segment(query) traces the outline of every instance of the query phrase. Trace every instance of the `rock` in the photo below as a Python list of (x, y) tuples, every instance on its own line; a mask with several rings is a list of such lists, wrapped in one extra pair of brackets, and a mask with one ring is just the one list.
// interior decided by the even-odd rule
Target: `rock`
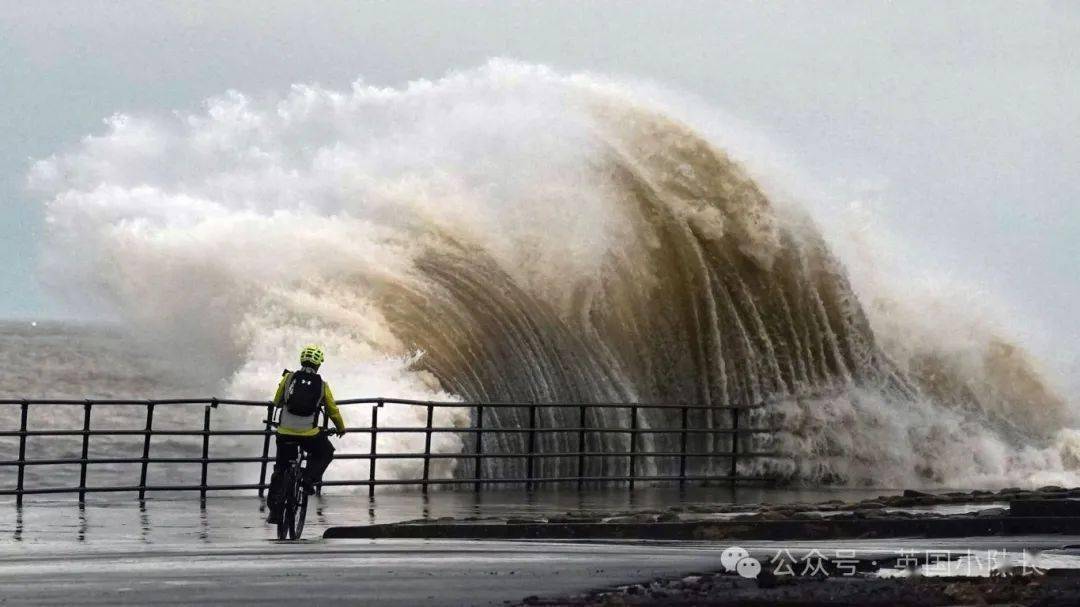
[(856, 509), (860, 510), (867, 509), (880, 509), (885, 507), (885, 504), (875, 501), (868, 502), (862, 502), (858, 504)]
[(701, 540), (723, 540), (735, 537), (744, 537), (753, 532), (754, 527), (743, 525), (700, 525), (693, 531), (694, 539)]
[(656, 521), (657, 516), (653, 514), (637, 514), (633, 515), (629, 515), (617, 516), (606, 519), (602, 522), (611, 523), (645, 524), (652, 523)]
[(794, 519), (795, 512), (790, 510), (772, 510), (753, 515), (753, 520), (773, 521)]
[(1010, 501), (1010, 515), (1021, 517), (1043, 517), (1047, 516), (1060, 517), (1080, 517), (1080, 500), (1068, 499), (1025, 499)]
[(928, 497), (937, 497), (932, 494), (910, 489), (904, 489), (902, 496), (910, 498), (915, 497), (923, 498)]
[(1018, 487), (1009, 487), (999, 490), (998, 493), (1000, 495), (1009, 495), (1014, 494), (1023, 493), (1024, 491)]
[(678, 522), (680, 519), (679, 515), (673, 512), (668, 512), (660, 515), (656, 518), (656, 522)]
[(553, 523), (573, 523), (596, 522), (599, 520), (594, 518), (581, 516), (573, 516), (555, 515), (548, 518), (548, 522)]
[(992, 508), (980, 510), (976, 514), (977, 517), (1000, 517), (1005, 516), (1009, 513), (1006, 509), (998, 507), (999, 508)]
[(945, 502), (940, 497), (927, 494), (919, 496), (909, 496), (896, 498), (885, 503), (887, 506), (896, 507), (907, 507), (922, 506), (937, 505)]
[(771, 568), (766, 567), (757, 575), (756, 580), (757, 586), (760, 588), (773, 588), (777, 586), (777, 577), (773, 572)]
[(1054, 485), (1048, 485), (1039, 488), (1038, 491), (1041, 492), (1062, 492), (1066, 490), (1063, 487)]
[(855, 511), (855, 514), (861, 518), (870, 519), (886, 519), (891, 517), (891, 515), (882, 511), (879, 509), (868, 509), (864, 510), (860, 509)]
[(954, 601), (965, 604), (984, 604), (985, 602), (981, 592), (972, 584), (968, 582), (955, 582), (946, 586), (943, 592), (947, 596)]

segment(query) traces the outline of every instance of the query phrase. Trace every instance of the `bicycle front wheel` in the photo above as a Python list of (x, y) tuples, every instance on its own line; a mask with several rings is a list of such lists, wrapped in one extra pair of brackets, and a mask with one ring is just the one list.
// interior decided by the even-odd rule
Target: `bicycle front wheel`
[(293, 536), (294, 530), (294, 519), (296, 508), (296, 502), (295, 498), (296, 490), (299, 484), (295, 474), (290, 469), (283, 480), (283, 489), (282, 493), (283, 503), (279, 521), (277, 525), (277, 536), (279, 540), (286, 540)]
[(304, 528), (309, 495), (301, 488), (298, 495), (298, 503), (296, 508), (291, 539), (295, 540), (299, 539)]
[(288, 539), (292, 531), (292, 509), (287, 505), (283, 507), (280, 520), (277, 524), (277, 538), (280, 540), (284, 540)]

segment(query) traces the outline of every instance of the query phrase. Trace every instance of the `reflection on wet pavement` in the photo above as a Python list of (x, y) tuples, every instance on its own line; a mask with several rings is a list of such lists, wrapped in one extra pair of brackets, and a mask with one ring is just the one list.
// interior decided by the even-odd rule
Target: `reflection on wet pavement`
[[(366, 495), (337, 494), (313, 498), (305, 536), (316, 539), (328, 526), (387, 523), (420, 518), (510, 517), (564, 513), (568, 511), (599, 512), (665, 508), (673, 504), (688, 505), (696, 504), (813, 502), (831, 499), (860, 499), (881, 494), (881, 490), (850, 491), (802, 490), (743, 487), (697, 487), (684, 490), (660, 488), (629, 491), (625, 489), (546, 491), (529, 493), (521, 491), (435, 491), (428, 493), (383, 491), (370, 500)], [(14, 500), (0, 501), (0, 544), (7, 538), (24, 543), (51, 543), (76, 542), (206, 543), (273, 539), (275, 530), (263, 522), (266, 516), (263, 501), (255, 495), (210, 497), (203, 506), (190, 496), (149, 499), (141, 503), (131, 495), (90, 496), (82, 507), (72, 497), (27, 498), (22, 508), (15, 507)]]

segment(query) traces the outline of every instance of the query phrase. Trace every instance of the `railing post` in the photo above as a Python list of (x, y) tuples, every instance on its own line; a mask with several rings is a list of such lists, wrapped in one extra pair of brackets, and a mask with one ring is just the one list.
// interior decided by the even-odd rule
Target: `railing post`
[(732, 415), (731, 423), (732, 431), (732, 435), (730, 461), (730, 475), (732, 485), (736, 482), (738, 456), (739, 448), (739, 408), (736, 406), (731, 409)]
[(534, 403), (529, 406), (529, 423), (527, 437), (527, 452), (526, 489), (531, 490), (534, 485), (533, 481), (534, 473), (535, 434), (536, 422), (536, 411), (537, 407)]
[(202, 504), (205, 505), (207, 491), (209, 446), (211, 406), (207, 405), (204, 409), (203, 437), (202, 446), (200, 496)]
[(581, 404), (579, 411), (578, 454), (578, 460), (577, 464), (578, 476), (577, 482), (579, 491), (583, 486), (583, 479), (585, 475), (585, 457), (586, 435), (585, 431), (586, 423), (586, 415), (587, 405)]
[(476, 409), (477, 413), (477, 419), (475, 449), (475, 476), (474, 491), (478, 493), (481, 489), (483, 474), (482, 470), (483, 440), (483, 415), (484, 409), (483, 405), (477, 405)]
[(91, 413), (92, 405), (90, 401), (86, 401), (84, 405), (84, 420), (82, 438), (79, 493), (79, 504), (85, 503), (86, 486), (87, 466)]
[(272, 434), (272, 423), (275, 410), (275, 405), (272, 403), (267, 406), (266, 421), (264, 432), (264, 439), (261, 458), (260, 475), (258, 494), (260, 498), (264, 497), (266, 481), (266, 475), (268, 464), (270, 439)]
[(629, 489), (633, 490), (635, 486), (636, 466), (636, 459), (638, 428), (638, 410), (637, 406), (631, 406), (630, 411), (631, 415), (630, 426), (631, 431), (630, 436), (629, 463)]
[(147, 408), (144, 439), (139, 486), (139, 501), (145, 500), (145, 498), (149, 459), (151, 444), (152, 428), (155, 405), (153, 402), (147, 402)]
[(371, 422), (370, 441), (369, 476), (369, 498), (373, 498), (375, 491), (377, 440), (378, 412), (383, 405), (383, 400), (379, 399), (372, 410)]
[(689, 409), (684, 405), (681, 411), (680, 457), (679, 470), (680, 484), (680, 488), (685, 487), (686, 479), (687, 451), (687, 437)]
[(29, 402), (24, 400), (21, 404), (20, 419), (19, 451), (17, 477), (16, 500), (16, 505), (21, 506), (23, 502), (24, 479), (25, 469), (25, 458), (28, 412)]
[(426, 496), (428, 491), (428, 482), (431, 478), (431, 424), (435, 417), (435, 405), (427, 405), (427, 424), (424, 428), (424, 484), (420, 485), (420, 489)]

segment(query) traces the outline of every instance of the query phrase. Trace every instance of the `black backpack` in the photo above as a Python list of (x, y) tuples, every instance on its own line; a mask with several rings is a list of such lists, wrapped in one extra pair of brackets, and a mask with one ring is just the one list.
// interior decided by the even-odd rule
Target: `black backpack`
[(323, 397), (323, 381), (317, 373), (308, 372), (304, 370), (293, 373), (288, 389), (286, 390), (284, 408), (291, 414), (303, 417), (314, 415), (318, 409)]

